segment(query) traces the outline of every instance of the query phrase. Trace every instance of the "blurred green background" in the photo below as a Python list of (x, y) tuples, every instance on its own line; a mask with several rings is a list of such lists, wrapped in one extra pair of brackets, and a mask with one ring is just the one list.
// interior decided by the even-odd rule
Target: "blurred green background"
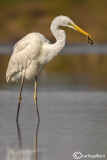
[[(50, 26), (52, 21), (55, 16), (61, 15), (65, 15), (71, 18), (78, 26), (82, 28), (89, 33), (93, 37), (94, 43), (103, 44), (107, 44), (107, 30), (106, 32), (107, 24), (107, 17), (106, 19), (107, 12), (106, 8), (107, 4), (107, 1), (103, 0), (58, 0), (60, 1), (54, 0), (55, 1), (47, 0), (5, 0), (0, 2), (0, 44), (10, 43), (14, 43), (30, 32), (39, 32), (45, 35), (47, 38), (53, 42), (56, 42), (50, 30)], [(46, 66), (43, 71), (40, 79), (42, 79), (46, 84), (48, 78), (51, 79), (52, 83), (60, 83), (64, 84), (64, 82), (70, 86), (82, 86), (82, 87), (86, 86), (92, 89), (102, 89), (107, 90), (107, 55), (105, 54), (90, 53), (88, 54), (77, 55), (73, 54), (67, 54), (61, 55), (57, 57)], [(84, 36), (79, 33), (69, 29), (66, 29), (67, 39), (67, 43), (72, 44), (84, 43), (87, 44), (87, 40)], [(11, 54), (2, 53), (0, 56), (0, 84), (5, 84), (5, 74), (9, 59)]]

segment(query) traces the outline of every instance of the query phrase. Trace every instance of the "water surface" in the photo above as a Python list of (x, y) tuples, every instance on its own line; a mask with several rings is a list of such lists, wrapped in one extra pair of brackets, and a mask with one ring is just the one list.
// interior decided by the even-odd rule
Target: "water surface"
[[(107, 146), (107, 93), (105, 92), (80, 91), (56, 90), (46, 90), (38, 89), (38, 103), (41, 121), (39, 127), (37, 141), (37, 160), (70, 160), (74, 159), (72, 155), (74, 152), (79, 151), (84, 154), (101, 154), (107, 156), (106, 152)], [(0, 159), (5, 160), (13, 160), (13, 158), (16, 160), (31, 160), (35, 159), (35, 145), (37, 122), (36, 110), (33, 98), (33, 90), (23, 89), (23, 96), (20, 113), (19, 120), (19, 125), (18, 127), (15, 121), (15, 118), (17, 110), (17, 105), (18, 91), (9, 89), (7, 90), (1, 90), (0, 93)]]

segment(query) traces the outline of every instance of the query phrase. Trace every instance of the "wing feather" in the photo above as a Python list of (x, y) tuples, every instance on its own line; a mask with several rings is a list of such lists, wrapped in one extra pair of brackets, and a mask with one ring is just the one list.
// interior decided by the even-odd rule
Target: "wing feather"
[(15, 44), (15, 45), (13, 49), (13, 54), (16, 53), (20, 52), (21, 51), (26, 48), (29, 43), (29, 41), (27, 40), (22, 40), (24, 41), (21, 40), (19, 41)]
[[(6, 75), (6, 79), (8, 79), (9, 75), (11, 78), (11, 76), (20, 72), (22, 72), (22, 70), (27, 68), (30, 64), (32, 60), (30, 57), (29, 53), (30, 51), (30, 55), (32, 51), (33, 52), (31, 49), (30, 45), (27, 41), (27, 43), (24, 42), (24, 46), (23, 48), (20, 42), (18, 45), (16, 45), (13, 51), (13, 53), (10, 59), (7, 70)], [(16, 53), (18, 54), (15, 54)]]
[(21, 79), (21, 74), (24, 68), (26, 70), (27, 67), (31, 64), (33, 60), (38, 60), (39, 55), (40, 57), (41, 47), (43, 43), (47, 43), (46, 38), (40, 34), (36, 33), (31, 33), (27, 35), (26, 36), (16, 43), (13, 49), (13, 53), (10, 59), (7, 70), (6, 74), (6, 78), (8, 82), (9, 78), (13, 77), (16, 82), (17, 78), (16, 76), (19, 76)]

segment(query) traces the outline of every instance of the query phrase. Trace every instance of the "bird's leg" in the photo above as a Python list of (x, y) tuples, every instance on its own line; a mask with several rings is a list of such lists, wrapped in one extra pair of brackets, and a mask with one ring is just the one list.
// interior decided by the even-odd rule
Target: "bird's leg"
[(38, 142), (37, 144), (38, 138), (38, 136), (39, 124), (40, 121), (38, 121), (36, 129), (35, 142), (35, 160), (37, 160), (38, 156), (37, 158), (37, 151), (38, 147), (37, 149), (38, 145)]
[(18, 106), (17, 111), (16, 121), (18, 122), (19, 111), (20, 109), (21, 100), (22, 98), (21, 97), (22, 91), (24, 80), (25, 74), (22, 74), (22, 77), (20, 90), (18, 102)]
[(40, 118), (39, 113), (37, 101), (37, 75), (35, 78), (35, 87), (34, 96), (34, 100), (36, 105), (36, 109), (38, 118), (38, 122), (40, 122)]

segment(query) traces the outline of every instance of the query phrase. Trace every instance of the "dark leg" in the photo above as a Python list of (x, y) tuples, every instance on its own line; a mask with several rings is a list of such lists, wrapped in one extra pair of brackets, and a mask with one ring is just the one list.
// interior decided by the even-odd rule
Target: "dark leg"
[(40, 121), (38, 121), (36, 129), (35, 142), (35, 160), (37, 160), (38, 159), (37, 154), (38, 150), (37, 152), (38, 142), (37, 144), (38, 140), (38, 136), (39, 124)]
[(35, 87), (34, 96), (34, 100), (36, 105), (36, 109), (38, 118), (38, 123), (40, 121), (39, 110), (38, 110), (37, 97), (37, 75), (35, 78)]
[(18, 106), (17, 111), (16, 121), (18, 122), (19, 110), (20, 110), (21, 98), (22, 100), (21, 95), (23, 86), (24, 80), (24, 75), (22, 75), (22, 78), (20, 91), (18, 102)]
[(19, 150), (22, 151), (22, 140), (20, 127), (18, 121), (16, 122), (17, 126), (17, 130), (18, 140), (19, 146)]

